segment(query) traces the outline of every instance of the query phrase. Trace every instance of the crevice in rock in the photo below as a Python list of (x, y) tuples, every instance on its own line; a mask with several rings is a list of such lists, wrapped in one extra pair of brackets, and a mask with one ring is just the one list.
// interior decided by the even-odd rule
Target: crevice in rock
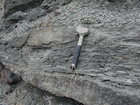
[(20, 48), (21, 49), (21, 57), (23, 57), (23, 54), (22, 53), (23, 53), (22, 49), (23, 51), (23, 48), (26, 44), (29, 38), (30, 33), (29, 33), (25, 41)]
[[(17, 11), (22, 11), (23, 12), (29, 9), (35, 8), (36, 7), (40, 5), (42, 5), (40, 4), (44, 1), (42, 0), (31, 0), (33, 1), (23, 4), (19, 5), (15, 5), (14, 7), (9, 9), (7, 13), (5, 13), (4, 17), (5, 15), (5, 18), (13, 13)], [(6, 7), (6, 2), (5, 5)]]

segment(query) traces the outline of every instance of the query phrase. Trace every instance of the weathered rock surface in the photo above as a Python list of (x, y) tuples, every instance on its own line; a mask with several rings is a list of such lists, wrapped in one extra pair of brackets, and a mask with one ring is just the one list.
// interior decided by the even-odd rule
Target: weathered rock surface
[(73, 100), (74, 99), (70, 99), (63, 97), (58, 97), (48, 92), (44, 91), (41, 90), (37, 88), (30, 84), (23, 81), (15, 85), (10, 85), (6, 84), (1, 81), (1, 77), (0, 79), (0, 104), (3, 105), (84, 105), (81, 103), (79, 103)]
[[(76, 0), (64, 6), (60, 6), (57, 10), (31, 21), (26, 21), (29, 19), (23, 19), (22, 23), (16, 28), (11, 28), (11, 30), (5, 30), (1, 31), (0, 36), (0, 59), (5, 65), (9, 67), (11, 71), (20, 75), (26, 81), (42, 89), (50, 92), (59, 96), (63, 96), (72, 98), (86, 105), (139, 105), (140, 103), (140, 58), (140, 42), (139, 38), (140, 34), (140, 9), (138, 5), (140, 5), (139, 0), (132, 1), (126, 2), (125, 0), (121, 0), (111, 3), (103, 0), (99, 1), (87, 0)], [(78, 39), (78, 37), (74, 31), (77, 25), (82, 24), (90, 28), (90, 32), (89, 36), (85, 37), (80, 55), (76, 77), (72, 77), (74, 76), (73, 72), (69, 72), (69, 67), (71, 63), (72, 55)], [(77, 81), (73, 84), (70, 83), (71, 78)], [(35, 7), (38, 8), (43, 8), (41, 7)]]
[(5, 6), (4, 4), (5, 10), (5, 15), (6, 17), (17, 11), (24, 11), (28, 9), (33, 8), (41, 4), (42, 2), (42, 0), (5, 0)]
[(4, 5), (4, 0), (1, 0), (0, 3), (0, 28), (2, 24), (2, 18), (4, 11), (4, 7), (3, 3)]

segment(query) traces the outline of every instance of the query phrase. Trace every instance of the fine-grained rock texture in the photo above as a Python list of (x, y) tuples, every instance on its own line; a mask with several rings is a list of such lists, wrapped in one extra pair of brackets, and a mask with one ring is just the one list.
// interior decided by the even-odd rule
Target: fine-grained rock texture
[[(47, 8), (43, 9), (47, 12), (43, 12), (47, 14), (35, 14), (40, 17), (32, 18), (34, 17), (23, 18), (21, 23), (17, 27), (9, 26), (8, 29), (3, 29), (0, 33), (0, 61), (4, 63), (11, 71), (18, 74), (26, 81), (42, 89), (50, 92), (59, 96), (63, 96), (72, 98), (86, 105), (139, 105), (140, 103), (140, 42), (140, 9), (138, 5), (140, 5), (139, 0), (126, 2), (125, 0), (121, 0), (112, 2), (111, 3), (104, 0), (99, 1), (93, 0), (82, 0), (70, 1), (68, 0), (67, 5), (51, 5), (54, 10), (48, 13)], [(69, 71), (70, 66), (76, 44), (78, 40), (78, 36), (74, 29), (80, 24), (81, 24), (89, 28), (90, 32), (88, 36), (84, 38), (78, 65), (77, 73), (74, 77), (74, 71)], [(32, 12), (37, 13), (37, 12), (33, 10), (38, 10), (42, 9), (42, 5), (41, 3), (35, 7), (31, 10), (26, 11), (22, 11), (23, 14)], [(53, 2), (57, 4), (54, 0)]]
[(5, 6), (4, 4), (5, 10), (5, 16), (7, 16), (17, 11), (24, 11), (30, 8), (33, 8), (37, 6), (42, 3), (42, 0), (5, 0)]

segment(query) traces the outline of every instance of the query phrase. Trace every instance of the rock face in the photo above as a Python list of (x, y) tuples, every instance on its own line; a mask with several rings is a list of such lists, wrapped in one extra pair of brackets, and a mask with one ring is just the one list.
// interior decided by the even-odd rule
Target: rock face
[(73, 100), (74, 99), (69, 99), (62, 97), (57, 97), (54, 95), (50, 93), (39, 89), (30, 84), (23, 81), (15, 85), (9, 85), (5, 84), (1, 81), (1, 77), (0, 79), (0, 104), (3, 105), (17, 105), (15, 104), (20, 105), (84, 105), (81, 103), (79, 103)]
[(42, 2), (42, 0), (5, 0), (5, 6), (4, 4), (5, 10), (5, 16), (7, 16), (17, 11), (25, 11), (30, 8), (33, 8), (41, 4)]
[[(59, 5), (54, 1), (52, 3), (56, 5), (49, 5), (48, 4), (49, 8), (43, 8), (46, 6), (40, 3), (32, 9), (28, 9), (28, 7), (26, 11), (19, 12), (18, 9), (15, 11), (23, 15), (17, 15), (23, 17), (19, 19), (15, 22), (19, 23), (17, 27), (9, 25), (7, 30), (5, 27), (0, 33), (0, 60), (13, 72), (20, 75), (24, 80), (42, 89), (50, 92), (59, 96), (63, 96), (72, 98), (86, 105), (140, 105), (140, 69), (140, 42), (139, 38), (140, 34), (139, 28), (140, 24), (140, 10), (139, 6), (140, 4), (139, 0), (131, 1), (127, 2), (123, 0), (115, 1), (113, 3), (109, 3), (103, 0), (99, 1), (89, 0), (79, 0), (69, 1), (65, 0), (67, 5)], [(75, 31), (76, 26), (81, 24), (89, 28), (90, 34), (86, 37), (84, 39), (82, 48), (78, 64), (77, 74), (75, 76), (73, 71), (69, 71), (69, 69), (73, 55), (74, 50), (78, 39), (77, 33)], [(15, 12), (11, 14), (7, 17), (5, 17), (5, 21), (11, 19)], [(37, 12), (33, 10), (42, 10), (45, 12)], [(30, 13), (38, 16), (33, 18)], [(53, 8), (51, 12), (47, 10)], [(6, 23), (4, 23), (3, 26), (4, 28)], [(7, 13), (6, 14), (10, 12), (10, 8)], [(29, 2), (33, 0), (28, 0)], [(23, 22), (18, 22), (19, 20)], [(24, 14), (26, 14), (25, 18)]]
[(2, 24), (2, 17), (4, 12), (4, 8), (3, 3), (4, 5), (4, 0), (1, 0), (0, 3), (0, 28)]

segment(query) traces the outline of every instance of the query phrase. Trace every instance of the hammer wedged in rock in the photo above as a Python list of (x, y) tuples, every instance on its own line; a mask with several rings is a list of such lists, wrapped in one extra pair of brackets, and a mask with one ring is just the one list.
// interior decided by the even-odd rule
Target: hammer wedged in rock
[(78, 43), (76, 47), (72, 61), (72, 63), (70, 67), (73, 71), (74, 70), (77, 68), (77, 64), (80, 53), (81, 48), (82, 44), (82, 41), (84, 36), (89, 34), (89, 29), (84, 27), (78, 26), (76, 30), (79, 35), (79, 38)]

